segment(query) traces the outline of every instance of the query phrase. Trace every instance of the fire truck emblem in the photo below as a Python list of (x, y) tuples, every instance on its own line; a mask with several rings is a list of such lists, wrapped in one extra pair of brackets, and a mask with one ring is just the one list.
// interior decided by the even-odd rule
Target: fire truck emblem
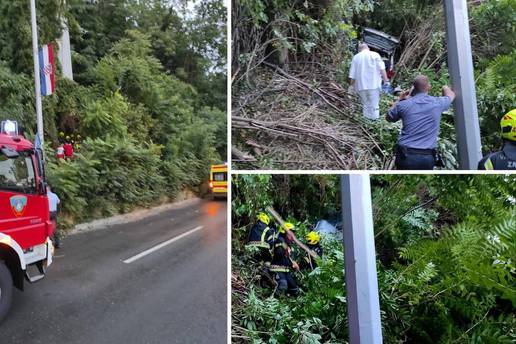
[(10, 202), (11, 208), (15, 216), (18, 217), (22, 216), (26, 208), (27, 202), (27, 197), (25, 196), (13, 196), (10, 198)]

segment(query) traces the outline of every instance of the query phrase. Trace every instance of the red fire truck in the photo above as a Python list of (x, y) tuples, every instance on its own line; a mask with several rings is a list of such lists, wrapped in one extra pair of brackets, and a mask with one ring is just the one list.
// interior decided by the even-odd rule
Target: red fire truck
[(44, 277), (46, 267), (52, 263), (53, 245), (50, 239), (53, 233), (54, 226), (49, 216), (49, 208), (47, 196), (42, 150), (18, 134), (18, 124), (13, 121), (2, 121), (0, 129), (0, 322), (4, 319), (12, 303), (13, 287), (23, 290), (25, 280), (31, 283), (35, 282)]

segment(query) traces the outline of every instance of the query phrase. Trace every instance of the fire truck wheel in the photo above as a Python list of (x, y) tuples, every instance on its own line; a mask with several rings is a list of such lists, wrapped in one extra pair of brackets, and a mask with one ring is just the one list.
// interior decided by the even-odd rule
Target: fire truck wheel
[(0, 324), (7, 314), (9, 309), (11, 305), (13, 293), (13, 282), (11, 274), (9, 270), (3, 261), (0, 261)]

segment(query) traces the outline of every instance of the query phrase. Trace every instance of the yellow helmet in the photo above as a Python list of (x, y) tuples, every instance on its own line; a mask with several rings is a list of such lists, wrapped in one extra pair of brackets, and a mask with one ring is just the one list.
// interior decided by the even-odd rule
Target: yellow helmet
[(516, 141), (516, 109), (513, 109), (513, 110), (509, 112), (501, 119), (500, 124), (501, 128), (502, 136), (505, 139), (513, 141)]
[(314, 245), (318, 243), (319, 243), (320, 239), (320, 235), (316, 232), (314, 231), (312, 231), (308, 233), (305, 238), (308, 244)]
[(289, 222), (285, 222), (284, 225), (280, 226), (279, 231), (280, 233), (284, 233), (288, 230), (295, 230), (295, 226), (291, 223)]
[(259, 213), (258, 218), (258, 220), (262, 222), (267, 225), (269, 225), (270, 221), (270, 219), (268, 215), (262, 212), (263, 213)]

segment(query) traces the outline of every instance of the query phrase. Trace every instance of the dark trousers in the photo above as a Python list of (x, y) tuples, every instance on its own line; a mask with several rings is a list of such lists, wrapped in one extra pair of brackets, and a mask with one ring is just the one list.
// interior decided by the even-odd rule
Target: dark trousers
[(275, 279), (277, 283), (276, 295), (278, 296), (283, 294), (287, 294), (295, 296), (299, 294), (299, 289), (298, 285), (291, 272), (275, 272)]
[(395, 165), (397, 170), (433, 170), (435, 166), (435, 160), (433, 155), (429, 154), (408, 153), (397, 152), (396, 155)]
[(57, 212), (50, 212), (50, 219), (54, 224), (54, 231), (53, 235), (54, 247), (56, 248), (60, 248), (60, 234), (58, 233), (57, 224)]
[(259, 247), (257, 252), (255, 252), (252, 256), (253, 259), (257, 262), (261, 262), (263, 263), (270, 262), (272, 258), (271, 254), (269, 250), (265, 248)]

